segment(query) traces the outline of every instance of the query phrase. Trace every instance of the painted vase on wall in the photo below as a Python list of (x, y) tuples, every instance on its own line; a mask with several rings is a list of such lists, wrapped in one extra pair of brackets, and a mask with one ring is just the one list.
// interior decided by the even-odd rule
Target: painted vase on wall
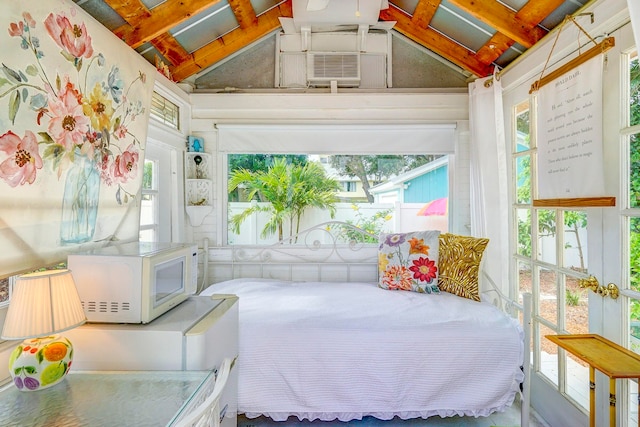
[(98, 210), (100, 187), (100, 175), (95, 163), (84, 155), (76, 154), (73, 165), (68, 171), (66, 179), (62, 205), (62, 213), (60, 235), (61, 244), (75, 244), (87, 242), (91, 240), (95, 232)]

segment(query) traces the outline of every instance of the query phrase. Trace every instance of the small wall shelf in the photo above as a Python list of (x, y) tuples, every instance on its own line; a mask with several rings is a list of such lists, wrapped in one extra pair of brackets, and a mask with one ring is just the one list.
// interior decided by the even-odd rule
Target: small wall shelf
[(185, 152), (185, 195), (186, 211), (192, 226), (197, 226), (201, 225), (205, 217), (213, 211), (213, 205), (212, 158), (210, 154), (202, 152)]

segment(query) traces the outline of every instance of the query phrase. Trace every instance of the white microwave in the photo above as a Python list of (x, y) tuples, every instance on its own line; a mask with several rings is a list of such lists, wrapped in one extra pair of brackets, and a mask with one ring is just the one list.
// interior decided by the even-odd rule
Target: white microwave
[(179, 243), (145, 242), (130, 242), (96, 249), (82, 253), (70, 254), (67, 261), (68, 268), (72, 273), (88, 321), (110, 323), (147, 323), (181, 303), (196, 292), (197, 286), (198, 257), (196, 245)]

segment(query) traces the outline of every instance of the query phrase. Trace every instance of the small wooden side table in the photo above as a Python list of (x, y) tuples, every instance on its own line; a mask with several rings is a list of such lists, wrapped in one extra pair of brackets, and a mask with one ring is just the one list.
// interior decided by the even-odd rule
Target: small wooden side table
[[(639, 392), (640, 397), (640, 355), (629, 350), (597, 334), (575, 334), (573, 335), (545, 335), (548, 339), (585, 362), (589, 364), (590, 398), (590, 427), (595, 427), (595, 368), (609, 377), (609, 384), (610, 394), (609, 401), (610, 427), (616, 427), (616, 379), (629, 378), (638, 378)], [(637, 424), (640, 427), (640, 416)], [(640, 399), (638, 404), (640, 409)]]

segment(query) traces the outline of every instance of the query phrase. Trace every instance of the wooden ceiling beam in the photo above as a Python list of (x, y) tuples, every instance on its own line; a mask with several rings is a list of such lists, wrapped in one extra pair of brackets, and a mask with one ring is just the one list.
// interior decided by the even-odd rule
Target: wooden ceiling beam
[(170, 33), (164, 33), (150, 42), (158, 51), (171, 65), (176, 66), (191, 58), (191, 54), (184, 49)]
[(428, 27), (440, 4), (442, 0), (419, 0), (413, 13), (412, 18), (413, 23), (419, 27), (424, 28)]
[(413, 22), (410, 16), (394, 7), (390, 7), (381, 11), (380, 18), (386, 21), (396, 21), (395, 29), (409, 38), (459, 66), (480, 77), (484, 77), (493, 73), (493, 65), (480, 62), (474, 52), (461, 45), (430, 28), (424, 28), (416, 26)]
[(515, 41), (502, 33), (498, 32), (491, 37), (487, 43), (476, 52), (476, 56), (481, 63), (490, 64), (496, 60), (508, 49), (515, 43)]
[(527, 48), (531, 47), (538, 41), (547, 34), (547, 31), (537, 26), (537, 22), (532, 26), (529, 21), (523, 21), (521, 16), (517, 16), (516, 12), (499, 2), (494, 0), (488, 1), (466, 0), (450, 0), (451, 3), (509, 37)]
[(190, 59), (173, 68), (171, 71), (173, 76), (176, 81), (181, 81), (209, 67), (219, 61), (254, 42), (258, 39), (281, 27), (278, 17), (291, 17), (291, 6), (289, 1), (264, 13), (257, 17), (257, 24), (245, 29), (238, 28), (219, 38), (192, 53)]
[(149, 10), (141, 0), (105, 0), (105, 3), (109, 5), (114, 11), (126, 21), (144, 19), (150, 18), (151, 14)]
[(232, 10), (241, 29), (246, 29), (257, 24), (257, 17), (250, 1), (248, 0), (228, 0), (230, 6)]
[[(151, 10), (151, 16), (146, 18), (134, 16), (127, 21), (128, 23), (117, 28), (112, 32), (134, 49), (168, 31), (173, 27), (221, 1), (222, 0), (168, 0)], [(124, 2), (128, 0), (105, 0), (109, 2)]]
[(561, 5), (564, 3), (564, 0), (530, 0), (516, 13), (515, 17), (521, 22), (523, 22), (532, 27), (536, 26)]

